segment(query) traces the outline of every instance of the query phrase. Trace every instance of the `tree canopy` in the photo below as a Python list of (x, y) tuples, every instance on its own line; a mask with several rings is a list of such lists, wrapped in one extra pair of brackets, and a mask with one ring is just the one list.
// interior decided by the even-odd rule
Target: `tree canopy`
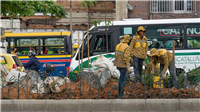
[(10, 19), (15, 18), (29, 16), (33, 16), (36, 12), (40, 12), (44, 14), (42, 15), (47, 15), (49, 13), (51, 14), (50, 17), (55, 18), (53, 17), (66, 18), (67, 13), (64, 7), (63, 7), (59, 4), (57, 4), (53, 1), (1, 1), (1, 15), (5, 16), (3, 17), (10, 16)]

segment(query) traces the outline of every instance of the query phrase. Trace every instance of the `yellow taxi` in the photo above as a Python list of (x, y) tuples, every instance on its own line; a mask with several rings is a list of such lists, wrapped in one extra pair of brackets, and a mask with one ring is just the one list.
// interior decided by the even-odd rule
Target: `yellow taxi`
[(12, 69), (17, 69), (21, 71), (22, 73), (24, 70), (24, 68), (22, 64), (17, 55), (4, 53), (1, 53), (0, 56), (1, 65), (5, 65), (6, 66), (8, 71), (10, 71)]

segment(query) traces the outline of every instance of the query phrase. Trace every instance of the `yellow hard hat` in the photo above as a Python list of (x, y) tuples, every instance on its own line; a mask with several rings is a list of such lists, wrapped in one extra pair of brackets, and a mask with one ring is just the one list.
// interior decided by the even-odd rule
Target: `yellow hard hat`
[(141, 31), (146, 32), (146, 31), (143, 26), (139, 26), (137, 32)]
[(123, 36), (120, 40), (123, 42), (129, 42), (132, 37), (129, 35), (127, 34)]
[(149, 57), (150, 56), (151, 57), (155, 55), (158, 55), (159, 54), (158, 50), (157, 50), (154, 48), (153, 47), (150, 51)]

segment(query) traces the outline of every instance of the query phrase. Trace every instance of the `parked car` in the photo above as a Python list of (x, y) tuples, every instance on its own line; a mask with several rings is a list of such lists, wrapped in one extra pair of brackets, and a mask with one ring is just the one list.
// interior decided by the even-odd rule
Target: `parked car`
[(21, 71), (22, 73), (24, 70), (24, 68), (21, 62), (18, 57), (18, 56), (12, 54), (2, 53), (0, 55), (2, 56), (0, 58), (1, 64), (6, 66), (8, 71), (10, 71), (12, 69), (17, 69)]

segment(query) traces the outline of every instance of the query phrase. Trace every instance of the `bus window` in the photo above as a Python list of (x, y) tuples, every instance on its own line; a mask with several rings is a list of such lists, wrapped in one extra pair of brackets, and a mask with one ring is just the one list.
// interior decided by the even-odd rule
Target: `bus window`
[[(87, 51), (88, 47), (87, 41), (88, 43), (87, 39), (88, 41), (87, 34), (86, 37), (84, 40), (84, 45), (83, 58), (87, 57), (88, 51), (87, 53), (88, 49)], [(92, 40), (93, 34), (91, 34), (93, 33), (89, 34), (89, 45), (90, 45)], [(78, 60), (78, 56), (77, 54), (76, 60)], [(81, 54), (82, 56), (82, 51), (80, 52)], [(80, 50), (82, 50), (82, 45), (81, 48)]]
[(161, 48), (172, 49), (172, 45), (173, 46), (172, 42), (175, 41), (175, 48), (183, 48), (184, 44), (183, 46), (184, 41), (183, 43), (184, 37), (183, 39), (184, 31), (182, 26), (150, 26), (148, 27), (147, 27), (145, 35), (147, 37), (148, 41), (149, 49), (154, 48)]
[[(106, 43), (106, 35), (97, 35), (95, 39), (95, 42), (92, 49), (93, 49), (93, 55), (97, 55), (101, 54), (106, 53), (107, 48)], [(111, 50), (111, 35), (107, 35), (108, 37), (108, 50)]]
[(8, 39), (7, 37), (6, 39), (6, 43), (7, 53), (11, 53), (12, 54), (14, 49), (13, 46), (13, 40), (14, 39), (10, 38), (10, 50), (8, 44), (9, 44)]
[(42, 38), (40, 42), (41, 44), (41, 49), (42, 47), (41, 51), (41, 54), (60, 54), (64, 53), (64, 37), (44, 37), (46, 38)]
[(187, 38), (188, 42), (188, 46), (186, 47), (191, 48), (200, 48), (200, 38), (198, 37), (189, 37)]
[[(134, 37), (137, 31), (137, 28), (139, 27), (121, 27), (120, 30), (120, 35), (119, 39), (120, 39), (125, 35), (127, 34), (133, 37), (133, 35)], [(129, 46), (130, 44), (132, 39), (131, 39), (128, 44)]]
[(127, 34), (131, 36), (135, 36), (135, 35), (137, 31), (137, 28), (139, 27), (121, 27), (120, 30), (120, 37), (118, 38), (120, 38)]
[(173, 41), (175, 41), (175, 48), (183, 48), (183, 38), (156, 38), (158, 39), (154, 38), (156, 39), (148, 39), (148, 43), (149, 49), (154, 48), (159, 49), (157, 48), (162, 48), (171, 49), (173, 46)]
[(38, 47), (38, 39), (36, 38), (27, 38), (29, 39), (23, 38), (13, 38), (15, 39), (11, 39), (11, 54), (13, 52), (14, 48), (17, 48), (18, 52), (18, 55), (28, 55), (31, 48), (32, 51), (34, 47)]
[(188, 41), (187, 46), (189, 48), (200, 48), (200, 26), (198, 25), (188, 25), (187, 28), (187, 43)]

